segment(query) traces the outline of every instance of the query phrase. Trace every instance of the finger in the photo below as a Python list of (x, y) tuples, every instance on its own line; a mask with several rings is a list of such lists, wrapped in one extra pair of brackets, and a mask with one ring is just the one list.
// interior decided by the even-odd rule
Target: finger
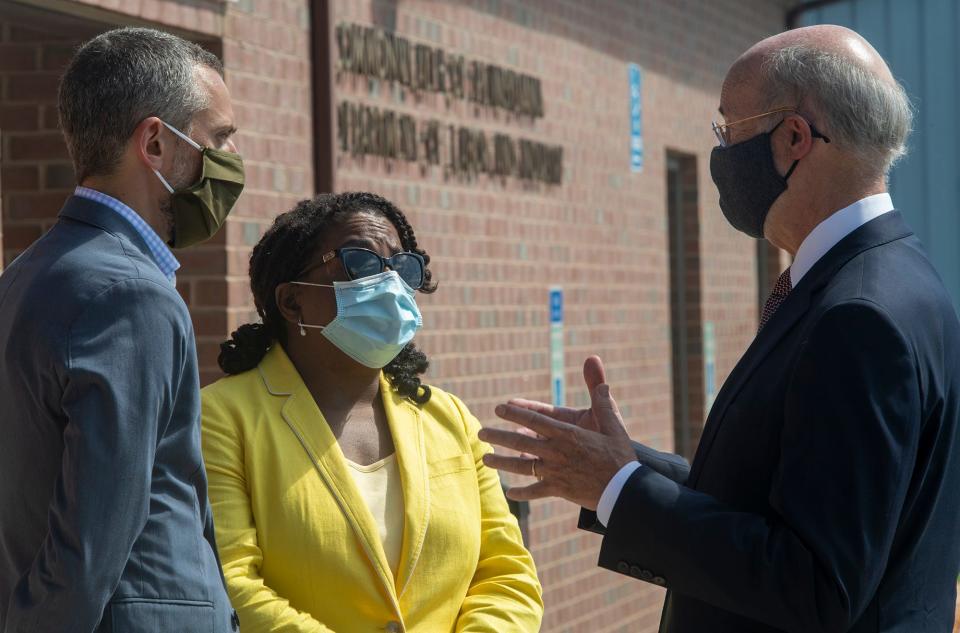
[(626, 429), (616, 402), (610, 392), (609, 384), (599, 384), (591, 393), (591, 407), (598, 426), (598, 432), (608, 435), (626, 435)]
[(501, 418), (528, 428), (546, 438), (555, 437), (576, 428), (572, 425), (549, 417), (526, 408), (520, 407), (511, 404), (497, 405), (495, 411), (496, 415)]
[(509, 404), (525, 408), (569, 424), (575, 424), (582, 410), (565, 407), (560, 407), (537, 401), (533, 401), (524, 399), (510, 399)]
[[(538, 439), (542, 439), (540, 435), (529, 429), (525, 427), (518, 427), (516, 430), (517, 433), (533, 438)], [(524, 452), (520, 452), (520, 457), (531, 459), (536, 459), (536, 456), (532, 454)]]
[(478, 436), (480, 440), (492, 444), (520, 452), (541, 456), (545, 450), (545, 444), (543, 440), (538, 439), (516, 432), (490, 428), (484, 428), (479, 431)]
[(583, 370), (583, 377), (589, 393), (593, 393), (597, 386), (606, 382), (605, 370), (602, 361), (598, 356), (594, 355), (587, 358), (584, 363)]
[[(544, 439), (539, 434), (525, 427), (517, 427), (516, 430), (517, 433), (536, 439)], [(522, 455), (529, 455), (522, 453)]]
[(507, 490), (506, 495), (509, 498), (516, 501), (527, 501), (549, 497), (553, 496), (550, 485), (545, 481), (538, 481), (527, 486), (519, 487), (512, 487)]
[(483, 462), (486, 466), (498, 470), (526, 476), (533, 476), (533, 463), (534, 459), (519, 457), (513, 457), (489, 453), (483, 456)]

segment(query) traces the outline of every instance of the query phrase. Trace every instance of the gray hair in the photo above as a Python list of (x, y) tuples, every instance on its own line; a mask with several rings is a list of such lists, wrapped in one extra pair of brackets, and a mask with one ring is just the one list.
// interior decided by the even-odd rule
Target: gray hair
[(907, 138), (911, 130), (913, 113), (910, 101), (903, 87), (897, 82), (890, 82), (866, 70), (843, 56), (800, 45), (779, 49), (764, 60), (762, 73), (763, 89), (768, 107), (793, 106), (810, 108), (817, 117), (816, 125), (831, 141), (853, 153), (859, 159), (861, 173), (866, 176), (887, 176), (892, 165), (907, 152)]
[(143, 28), (120, 28), (103, 33), (82, 45), (71, 60), (60, 82), (58, 100), (60, 124), (73, 162), (78, 182), (90, 176), (111, 174), (118, 164), (127, 142), (138, 125), (147, 117), (154, 116), (188, 133), (194, 115), (208, 105), (209, 95), (197, 84), (197, 66), (206, 66), (223, 75), (223, 65), (216, 56), (197, 45), (165, 32)]

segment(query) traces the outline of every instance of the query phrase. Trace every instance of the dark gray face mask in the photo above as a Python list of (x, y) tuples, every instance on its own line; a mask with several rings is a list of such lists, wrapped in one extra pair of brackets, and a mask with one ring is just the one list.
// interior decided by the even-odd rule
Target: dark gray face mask
[[(716, 146), (711, 153), (710, 169), (712, 178), (718, 190), (720, 207), (726, 219), (736, 229), (756, 239), (764, 238), (763, 230), (765, 219), (773, 203), (787, 188), (787, 182), (800, 160), (794, 162), (783, 177), (778, 173), (774, 163), (771, 141), (772, 133), (783, 123), (782, 119), (772, 130), (757, 135), (745, 141), (725, 147)], [(830, 140), (811, 126), (812, 137), (828, 142)]]

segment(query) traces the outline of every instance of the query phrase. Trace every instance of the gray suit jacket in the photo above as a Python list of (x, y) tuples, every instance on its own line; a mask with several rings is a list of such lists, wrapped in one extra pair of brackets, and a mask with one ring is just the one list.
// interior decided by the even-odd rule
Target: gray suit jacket
[(183, 300), (151, 258), (145, 242), (121, 216), (96, 202), (74, 197), (68, 200), (56, 225), (0, 275), (0, 560), (0, 631), (7, 633), (226, 633), (239, 627), (228, 601), (217, 555), (200, 446), (200, 405), (197, 360), (191, 320)]

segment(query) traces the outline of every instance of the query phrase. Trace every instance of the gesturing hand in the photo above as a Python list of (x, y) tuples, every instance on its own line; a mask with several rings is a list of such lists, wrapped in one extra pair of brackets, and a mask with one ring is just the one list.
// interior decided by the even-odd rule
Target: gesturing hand
[(591, 408), (581, 410), (559, 407), (527, 400), (513, 400), (496, 408), (496, 414), (500, 417), (525, 427), (518, 432), (486, 428), (480, 431), (480, 439), (522, 453), (519, 457), (489, 454), (484, 457), (485, 464), (496, 469), (519, 474), (537, 476), (538, 481), (525, 487), (511, 488), (506, 495), (515, 500), (527, 500), (555, 496), (563, 498), (594, 511), (606, 485), (622, 466), (637, 459), (623, 424), (619, 411), (606, 383), (602, 363), (598, 357), (590, 357), (584, 364), (584, 378), (591, 395)]

